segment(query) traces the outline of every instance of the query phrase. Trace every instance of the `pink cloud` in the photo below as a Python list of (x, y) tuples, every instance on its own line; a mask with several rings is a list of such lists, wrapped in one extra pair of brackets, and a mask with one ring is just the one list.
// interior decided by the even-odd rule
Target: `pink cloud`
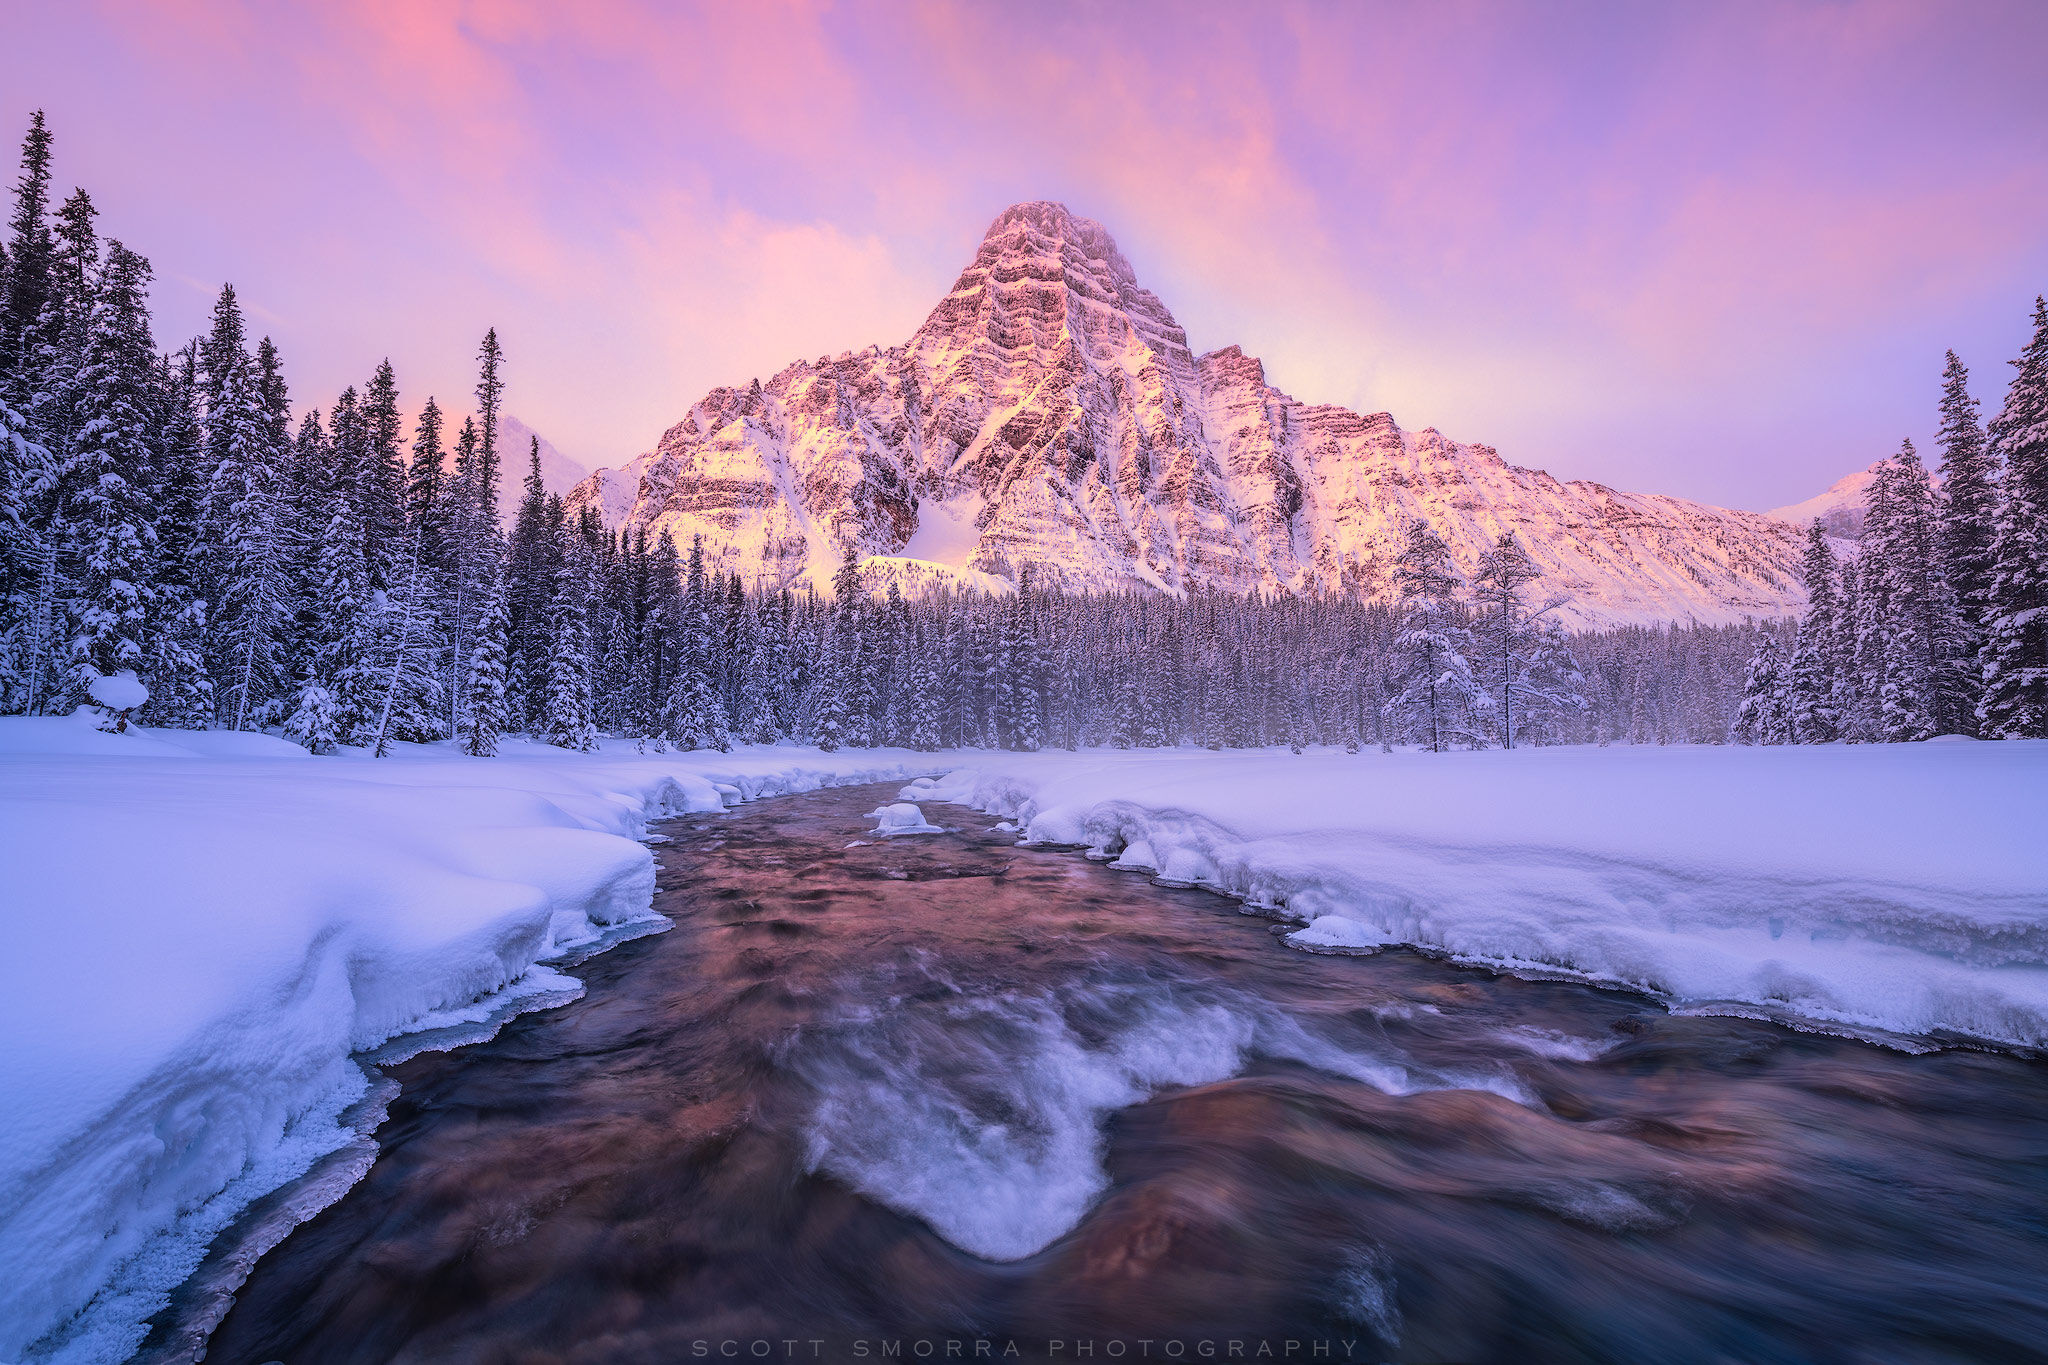
[[(376, 0), (312, 8), (110, 0), (34, 13), (22, 24), (24, 93), (58, 118), (60, 164), (100, 195), (110, 229), (157, 255), (167, 328), (198, 321), (209, 277), (232, 277), (278, 319), (300, 394), (320, 402), (388, 350), (413, 389), (465, 393), (475, 334), (496, 321), (514, 348), (517, 410), (567, 448), (615, 455), (642, 446), (704, 388), (828, 350), (902, 339), (957, 271), (986, 222), (1008, 201), (1056, 196), (1106, 223), (1202, 347), (1243, 341), (1299, 396), (1376, 407), (1572, 472), (1767, 506), (1921, 420), (1908, 367), (1955, 344), (1989, 377), (2048, 265), (2048, 196), (2038, 138), (2048, 103), (2025, 58), (2048, 37), (2048, 12), (2021, 6), (1942, 10), (1894, 2), (1678, 9), (1629, 5), (1505, 6), (823, 4)], [(1793, 428), (1819, 433), (1789, 465), (1740, 453)], [(1900, 398), (1872, 404), (1873, 366), (1885, 369)]]

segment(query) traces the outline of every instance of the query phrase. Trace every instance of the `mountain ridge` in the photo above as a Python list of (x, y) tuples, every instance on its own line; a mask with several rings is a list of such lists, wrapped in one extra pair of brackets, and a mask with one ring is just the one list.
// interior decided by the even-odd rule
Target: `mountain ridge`
[[(1560, 616), (1579, 627), (1668, 620), (1718, 623), (1797, 611), (1799, 531), (1768, 516), (1555, 477), (1508, 464), (1492, 447), (1401, 428), (1390, 415), (1301, 402), (1268, 383), (1262, 362), (1233, 344), (1197, 355), (1170, 309), (1144, 286), (1105, 228), (1053, 202), (1015, 204), (997, 216), (965, 270), (906, 343), (792, 363), (766, 380), (708, 392), (637, 462), (589, 476), (570, 493), (571, 505), (596, 505), (610, 523), (704, 539), (708, 560), (762, 587), (824, 586), (849, 546), (875, 575), (998, 587), (1030, 565), (1041, 582), (1074, 589), (1388, 592), (1391, 561), (1409, 516), (1429, 519), (1467, 572), (1499, 533), (1515, 530), (1553, 590), (1572, 596)], [(944, 540), (940, 557), (915, 554)]]

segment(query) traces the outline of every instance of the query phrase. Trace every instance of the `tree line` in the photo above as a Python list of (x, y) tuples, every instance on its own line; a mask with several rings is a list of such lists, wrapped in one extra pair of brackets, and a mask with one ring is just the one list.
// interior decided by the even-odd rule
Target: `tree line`
[(1810, 604), (1791, 632), (1766, 634), (1755, 644), (1736, 721), (1738, 738), (1760, 744), (1909, 741), (1951, 733), (1993, 739), (2048, 738), (2048, 301), (2036, 297), (2031, 334), (1997, 417), (1982, 425), (1967, 371), (1952, 350), (1946, 357), (1939, 407), (1940, 477), (1933, 478), (1910, 440), (1877, 468), (1869, 492), (1863, 537), (1851, 558), (1838, 558), (1817, 520), (1809, 530), (1803, 568)]

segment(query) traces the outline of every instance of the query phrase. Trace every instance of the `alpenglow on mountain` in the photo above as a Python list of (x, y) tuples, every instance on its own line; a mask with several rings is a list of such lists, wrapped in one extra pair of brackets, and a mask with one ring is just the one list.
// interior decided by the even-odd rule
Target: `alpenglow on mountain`
[(1426, 517), (1469, 572), (1484, 547), (1510, 529), (1544, 573), (1541, 590), (1570, 595), (1561, 619), (1580, 627), (1666, 620), (1720, 623), (1797, 611), (1800, 530), (1766, 516), (1554, 477), (1508, 464), (1490, 447), (1399, 427), (1391, 416), (1303, 403), (1267, 384), (1262, 363), (1234, 346), (1196, 356), (1170, 310), (1142, 286), (1104, 228), (1052, 202), (1016, 204), (997, 217), (959, 281), (906, 343), (792, 364), (766, 381), (709, 392), (640, 460), (589, 477), (570, 494), (571, 506), (596, 504), (608, 523), (703, 540), (708, 562), (759, 587), (827, 586), (848, 545), (864, 558), (871, 583), (896, 576), (910, 589), (946, 581), (1004, 592), (1027, 565), (1038, 584), (1077, 589), (1390, 592), (1390, 565), (1408, 518)]

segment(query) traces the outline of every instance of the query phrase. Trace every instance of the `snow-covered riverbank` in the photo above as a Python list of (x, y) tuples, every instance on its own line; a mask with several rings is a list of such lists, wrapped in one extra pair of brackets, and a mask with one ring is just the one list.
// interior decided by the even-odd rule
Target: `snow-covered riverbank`
[(906, 797), (959, 801), (1016, 821), (1026, 841), (1079, 845), (1170, 881), (1207, 886), (1303, 922), (1294, 946), (1332, 952), (1408, 943), (1478, 965), (1562, 974), (1649, 991), (1681, 1008), (1744, 1013), (1913, 1035), (1946, 1034), (2048, 1048), (2048, 743), (1940, 741), (1912, 746), (1569, 748), (1428, 755), (1161, 752), (1106, 755), (983, 756), (943, 779), (914, 783)]
[(650, 916), (654, 861), (641, 840), (650, 819), (834, 783), (913, 778), (909, 799), (961, 801), (1018, 822), (1026, 840), (1087, 845), (1170, 880), (1210, 886), (1305, 921), (1296, 946), (1334, 950), (1409, 942), (1477, 964), (1570, 974), (1654, 991), (1681, 1008), (1744, 1009), (1843, 1025), (2048, 1046), (2048, 743), (1750, 749), (1567, 749), (1446, 755), (1172, 751), (1010, 754), (801, 749), (646, 755), (614, 742), (593, 756), (513, 742), (497, 760), (469, 760), (444, 747), (406, 748), (395, 759), (319, 758), (265, 736), (175, 732), (99, 735), (86, 720), (0, 719), (0, 918), (15, 968), (0, 1010), (0, 1359), (119, 1360), (235, 1211), (356, 1139), (345, 1118), (368, 1084), (354, 1054), (393, 1039), (561, 1000), (577, 987), (547, 963), (664, 923)]
[(642, 838), (649, 820), (832, 783), (901, 778), (933, 770), (932, 757), (899, 751), (764, 750), (643, 756), (618, 743), (592, 756), (510, 741), (498, 760), (469, 760), (446, 748), (407, 748), (397, 759), (318, 758), (269, 736), (179, 732), (97, 733), (87, 719), (0, 719), (0, 923), (10, 950), (10, 986), (0, 1000), (0, 1300), (0, 1359), (123, 1360), (140, 1339), (140, 1327), (239, 1209), (354, 1139), (342, 1118), (368, 1086), (352, 1054), (396, 1037), (573, 998), (577, 984), (545, 964), (604, 942), (666, 925), (650, 912), (655, 864)]

